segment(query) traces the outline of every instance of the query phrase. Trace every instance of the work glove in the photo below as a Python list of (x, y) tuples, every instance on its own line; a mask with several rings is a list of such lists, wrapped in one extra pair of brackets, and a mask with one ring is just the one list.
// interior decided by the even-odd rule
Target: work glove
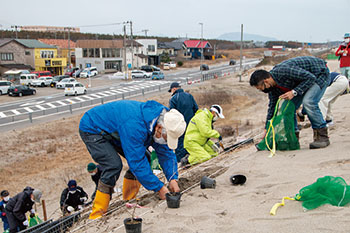
[(211, 148), (212, 148), (214, 152), (218, 153), (219, 152), (219, 148), (216, 144), (216, 143), (212, 145)]
[(82, 210), (83, 208), (83, 206), (82, 205), (78, 205), (78, 210)]
[(79, 199), (81, 200), (80, 201), (84, 203), (87, 201), (87, 197), (83, 197)]
[(4, 212), (3, 211), (1, 215), (4, 217), (6, 216), (6, 213)]
[(23, 225), (27, 227), (29, 224), (28, 220), (25, 220), (23, 223)]
[(67, 209), (68, 212), (70, 213), (74, 211), (74, 208), (72, 206), (68, 206)]
[(31, 211), (30, 212), (34, 214), (35, 214), (35, 209), (31, 209)]
[(222, 139), (223, 139), (221, 135), (220, 135), (218, 139), (220, 140), (218, 141), (222, 141)]

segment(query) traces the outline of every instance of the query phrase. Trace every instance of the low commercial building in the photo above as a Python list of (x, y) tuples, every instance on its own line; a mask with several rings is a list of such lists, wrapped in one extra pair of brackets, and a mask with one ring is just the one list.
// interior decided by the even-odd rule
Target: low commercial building
[[(71, 67), (75, 67), (76, 66), (75, 51), (76, 44), (75, 42), (71, 40), (57, 39), (40, 39), (38, 40), (46, 44), (52, 45), (57, 47), (58, 51), (58, 57), (62, 57), (67, 59), (68, 66), (70, 64)], [(70, 55), (69, 57), (69, 53), (70, 51)]]
[(148, 62), (147, 60), (148, 65), (159, 65), (160, 63), (158, 48), (157, 39), (137, 39), (136, 41), (142, 45), (140, 52), (142, 54), (147, 56), (148, 58)]

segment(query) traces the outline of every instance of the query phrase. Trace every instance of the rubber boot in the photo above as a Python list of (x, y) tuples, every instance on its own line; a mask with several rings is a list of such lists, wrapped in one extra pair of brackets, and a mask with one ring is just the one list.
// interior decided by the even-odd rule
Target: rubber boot
[(89, 219), (94, 219), (101, 218), (107, 211), (109, 204), (111, 195), (106, 193), (100, 192), (102, 191), (97, 190), (96, 193), (92, 208), (92, 211), (89, 217)]
[(326, 127), (319, 129), (314, 129), (314, 142), (309, 145), (310, 150), (311, 149), (315, 149), (327, 147), (330, 143), (328, 135), (328, 128)]
[(122, 189), (123, 195), (123, 200), (127, 200), (127, 201), (131, 200), (135, 198), (139, 190), (141, 185), (137, 179), (132, 179), (124, 177), (123, 182), (123, 191)]

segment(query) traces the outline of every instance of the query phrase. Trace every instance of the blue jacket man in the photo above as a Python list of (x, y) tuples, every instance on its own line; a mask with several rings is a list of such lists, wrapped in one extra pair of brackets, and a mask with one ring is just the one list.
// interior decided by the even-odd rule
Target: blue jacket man
[[(190, 121), (197, 111), (198, 110), (198, 106), (192, 95), (184, 91), (181, 87), (178, 82), (173, 82), (170, 87), (169, 91), (167, 91), (172, 93), (172, 97), (169, 101), (169, 108), (178, 110), (184, 117), (185, 121), (186, 121), (186, 125), (188, 125)], [(184, 134), (179, 138), (178, 142), (178, 146), (175, 151), (176, 157), (177, 157), (177, 161), (180, 162), (183, 157), (188, 153), (184, 147), (183, 142), (184, 144), (184, 138), (185, 134)]]
[[(86, 145), (94, 161), (100, 165), (103, 169), (94, 201), (90, 219), (95, 219), (101, 217), (107, 210), (113, 188), (119, 177), (122, 167), (122, 162), (119, 155), (124, 156), (129, 166), (129, 170), (146, 189), (158, 192), (161, 199), (165, 199), (165, 194), (169, 192), (166, 186), (153, 174), (145, 152), (147, 147), (152, 146), (158, 155), (159, 162), (169, 183), (170, 191), (177, 192), (180, 190), (177, 183), (178, 175), (176, 157), (170, 148), (175, 149), (177, 146), (177, 139), (185, 132), (186, 124), (182, 115), (176, 110), (167, 111), (166, 107), (155, 101), (140, 102), (129, 100), (122, 100), (109, 103), (95, 107), (85, 113), (80, 122), (79, 131), (82, 139)], [(123, 191), (127, 189), (138, 190), (136, 183), (124, 177)]]
[(0, 193), (2, 201), (0, 201), (0, 216), (3, 223), (4, 232), (9, 232), (9, 224), (6, 215), (5, 209), (6, 205), (8, 202), (10, 198), (9, 192), (6, 190), (4, 190)]

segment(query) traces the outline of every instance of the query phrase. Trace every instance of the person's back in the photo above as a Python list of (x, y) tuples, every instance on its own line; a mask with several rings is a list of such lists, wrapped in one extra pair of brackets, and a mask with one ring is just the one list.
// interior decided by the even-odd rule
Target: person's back
[(31, 187), (27, 187), (23, 190), (24, 191), (19, 193), (10, 199), (7, 204), (5, 209), (14, 213), (15, 216), (19, 219), (24, 219), (25, 218), (24, 215), (26, 212), (31, 210), (34, 203), (31, 199), (31, 197), (30, 197), (34, 190), (35, 189), (29, 188)]
[(191, 119), (194, 115), (198, 109), (198, 107), (192, 95), (186, 92), (185, 93), (183, 89), (178, 89), (171, 98), (169, 102), (169, 107), (170, 109), (174, 108), (180, 112), (184, 117), (186, 124), (188, 124)]

